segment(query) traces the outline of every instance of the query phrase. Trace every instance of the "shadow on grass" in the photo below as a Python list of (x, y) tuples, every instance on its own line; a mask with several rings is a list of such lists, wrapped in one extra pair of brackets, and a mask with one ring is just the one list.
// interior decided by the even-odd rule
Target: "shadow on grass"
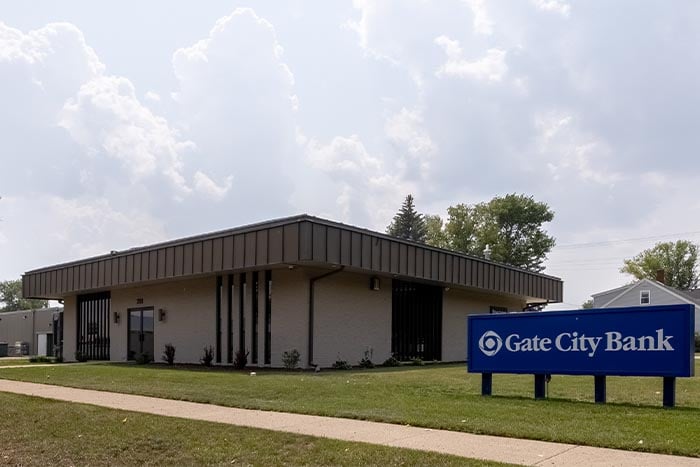
[(190, 364), (178, 363), (171, 365), (164, 363), (153, 362), (148, 364), (138, 364), (134, 362), (90, 362), (104, 366), (116, 367), (121, 368), (130, 367), (154, 370), (177, 370), (219, 373), (231, 373), (247, 375), (254, 371), (258, 376), (269, 375), (297, 375), (301, 374), (319, 376), (319, 377), (344, 374), (350, 375), (365, 374), (373, 374), (416, 371), (435, 370), (441, 369), (463, 367), (464, 363), (438, 363), (422, 365), (403, 365), (396, 367), (386, 367), (364, 368), (354, 367), (350, 370), (325, 368), (318, 372), (313, 369), (302, 369), (286, 370), (281, 368), (251, 367), (242, 370), (236, 369), (229, 365), (220, 365), (206, 366), (202, 364)]

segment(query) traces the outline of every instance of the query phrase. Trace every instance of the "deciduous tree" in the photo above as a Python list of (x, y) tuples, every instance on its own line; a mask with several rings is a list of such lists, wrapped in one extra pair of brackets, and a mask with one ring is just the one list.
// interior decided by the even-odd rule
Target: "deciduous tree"
[(555, 243), (555, 239), (547, 234), (542, 224), (552, 221), (554, 214), (546, 203), (535, 201), (531, 196), (510, 194), (503, 197), (496, 197), (489, 201), (473, 205), (459, 204), (448, 208), (448, 218), (441, 232), (435, 232), (436, 226), (431, 226), (431, 233), (428, 237), (428, 243), (438, 246), (444, 246), (433, 242), (446, 242), (445, 247), (477, 256), (482, 256), (488, 244), (491, 254), (491, 259), (515, 266), (538, 272), (543, 270), (542, 264)]
[(641, 252), (631, 259), (626, 259), (620, 272), (629, 274), (638, 279), (648, 279), (655, 280), (658, 271), (663, 269), (666, 285), (682, 290), (696, 289), (700, 280), (698, 273), (698, 245), (686, 240), (679, 240), (675, 242), (661, 242), (652, 247)]
[(44, 300), (26, 299), (22, 297), (22, 285), (21, 280), (9, 280), (7, 281), (0, 282), (0, 312), (44, 308), (48, 307), (48, 302)]

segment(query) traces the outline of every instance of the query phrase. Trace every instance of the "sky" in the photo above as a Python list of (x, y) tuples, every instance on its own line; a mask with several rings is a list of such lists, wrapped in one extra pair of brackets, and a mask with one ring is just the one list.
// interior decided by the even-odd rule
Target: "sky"
[(0, 280), (17, 278), (29, 269), (130, 247), (305, 212), (383, 232), (408, 192), (414, 195), (419, 212), (444, 215), (451, 204), (480, 202), (510, 193), (524, 193), (550, 205), (556, 218), (544, 228), (558, 240), (544, 272), (564, 279), (564, 308), (578, 307), (591, 294), (626, 284), (631, 278), (618, 272), (623, 260), (659, 241), (686, 239), (700, 242), (700, 32), (700, 2), (668, 1), (448, 0), (234, 2), (131, 1), (103, 2), (2, 2), (0, 21)]

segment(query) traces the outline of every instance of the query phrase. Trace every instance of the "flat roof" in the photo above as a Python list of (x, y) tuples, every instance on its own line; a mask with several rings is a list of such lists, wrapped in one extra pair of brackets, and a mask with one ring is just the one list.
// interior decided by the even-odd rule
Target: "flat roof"
[(464, 254), (394, 237), (381, 233), (308, 215), (302, 214), (124, 250), (32, 270), (23, 275), (24, 297), (57, 299), (67, 295), (90, 292), (163, 280), (265, 268), (284, 265), (344, 266), (349, 270), (437, 282), (450, 286), (460, 286), (554, 302), (561, 301), (563, 284), (559, 278)]

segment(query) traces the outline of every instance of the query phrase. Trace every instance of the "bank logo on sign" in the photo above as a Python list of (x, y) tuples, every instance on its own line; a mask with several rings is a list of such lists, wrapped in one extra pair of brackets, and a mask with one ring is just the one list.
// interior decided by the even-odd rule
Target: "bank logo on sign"
[(502, 346), (502, 340), (500, 336), (493, 331), (486, 331), (481, 337), (478, 344), (480, 349), (482, 353), (489, 357), (496, 355), (500, 350)]

